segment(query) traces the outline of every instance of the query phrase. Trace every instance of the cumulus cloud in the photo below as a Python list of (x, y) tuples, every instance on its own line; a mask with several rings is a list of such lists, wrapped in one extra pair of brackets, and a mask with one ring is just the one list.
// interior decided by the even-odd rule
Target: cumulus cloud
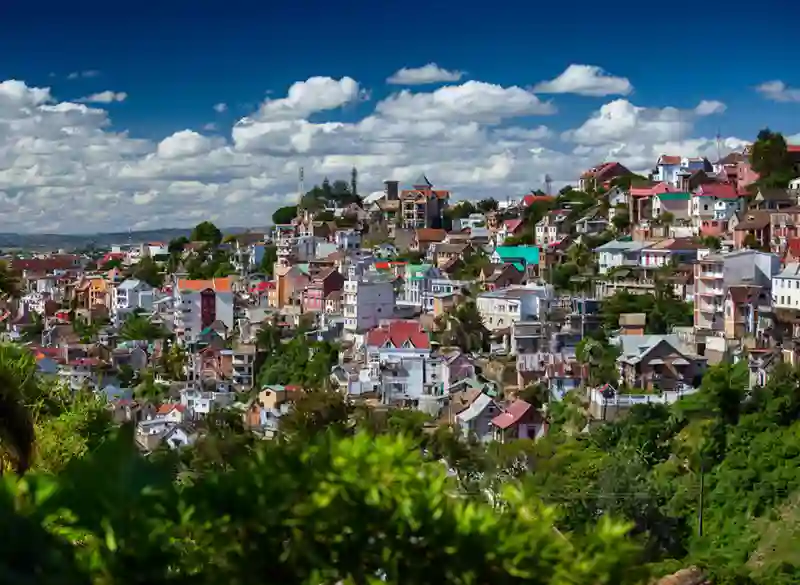
[(123, 102), (128, 97), (126, 92), (116, 92), (109, 90), (100, 92), (78, 99), (78, 102), (85, 103), (92, 103), (107, 104), (117, 102)]
[(538, 83), (533, 89), (533, 92), (555, 94), (574, 94), (599, 97), (614, 95), (627, 95), (632, 92), (633, 87), (627, 78), (612, 76), (600, 67), (591, 65), (571, 64), (564, 72), (554, 79)]
[(294, 83), (289, 89), (287, 97), (278, 99), (267, 99), (262, 105), (259, 112), (261, 118), (274, 120), (283, 119), (302, 119), (316, 113), (336, 109), (360, 99), (365, 95), (355, 80), (349, 77), (344, 77), (338, 80), (328, 77), (317, 76), (304, 81)]
[(389, 118), (415, 120), (424, 120), (463, 121), (472, 120), (490, 123), (498, 123), (504, 119), (532, 115), (554, 114), (556, 110), (552, 103), (542, 101), (534, 94), (518, 86), (507, 87), (478, 81), (469, 81), (460, 85), (442, 87), (430, 93), (413, 93), (407, 89), (391, 96), (376, 105), (376, 112)]
[(704, 116), (724, 113), (728, 107), (724, 103), (714, 100), (702, 100), (694, 110), (698, 116)]
[(413, 68), (402, 68), (386, 79), (388, 84), (399, 85), (420, 85), (447, 82), (459, 82), (465, 74), (463, 71), (449, 70), (440, 67), (434, 63), (429, 63), (421, 67)]
[(221, 113), (226, 112), (228, 108), (227, 104), (223, 103), (218, 103), (213, 106), (213, 108), (217, 113)]
[[(211, 134), (189, 128), (155, 140), (137, 138), (136, 127), (123, 132), (113, 129), (106, 106), (61, 101), (47, 88), (35, 88), (14, 80), (0, 83), (0, 231), (94, 232), (193, 225), (207, 218), (222, 226), (268, 226), (274, 209), (296, 199), (296, 176), (302, 165), (309, 185), (327, 176), (347, 178), (355, 165), (365, 194), (380, 188), (386, 178), (407, 182), (424, 172), (435, 184), (452, 190), (456, 198), (513, 197), (541, 186), (547, 173), (556, 187), (575, 182), (581, 171), (611, 156), (633, 170), (648, 170), (662, 153), (716, 156), (715, 138), (694, 136), (695, 110), (643, 107), (621, 99), (607, 103), (571, 131), (557, 135), (546, 118), (530, 117), (553, 112), (553, 107), (522, 88), (498, 86), (474, 81), (429, 92), (400, 92), (383, 99), (360, 119), (344, 122), (326, 120), (320, 115), (362, 98), (362, 87), (353, 79), (314, 78), (294, 84), (287, 94), (268, 100), (246, 117)], [(723, 140), (723, 153), (741, 147), (746, 141), (731, 136)]]
[(778, 80), (774, 80), (763, 83), (756, 87), (756, 91), (769, 100), (779, 102), (800, 102), (800, 89), (792, 88), (782, 81)]

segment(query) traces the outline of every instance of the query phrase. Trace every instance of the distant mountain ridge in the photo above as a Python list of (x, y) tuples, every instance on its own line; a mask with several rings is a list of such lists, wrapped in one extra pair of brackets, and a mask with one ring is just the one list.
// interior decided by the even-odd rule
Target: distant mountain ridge
[[(34, 234), (0, 233), (0, 250), (18, 249), (35, 250), (50, 250), (84, 248), (92, 245), (98, 248), (107, 248), (115, 244), (154, 242), (168, 242), (173, 239), (182, 236), (189, 237), (192, 228), (170, 228), (162, 229), (89, 234)], [(238, 227), (220, 228), (224, 235), (242, 233), (248, 231), (267, 231), (265, 227), (250, 228)]]

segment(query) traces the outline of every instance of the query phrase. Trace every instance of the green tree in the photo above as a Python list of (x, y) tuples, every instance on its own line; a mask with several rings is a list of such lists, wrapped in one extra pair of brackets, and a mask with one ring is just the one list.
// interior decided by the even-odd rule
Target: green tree
[(439, 335), (441, 345), (458, 347), (466, 352), (472, 352), (488, 350), (489, 344), (489, 332), (483, 322), (474, 299), (468, 299), (451, 310), (439, 319), (439, 325), (442, 329)]
[(14, 272), (6, 261), (0, 260), (0, 300), (8, 298), (20, 297), (21, 287), (18, 275)]
[(793, 171), (792, 164), (788, 154), (787, 144), (783, 135), (766, 128), (759, 132), (756, 140), (753, 144), (750, 155), (750, 162), (753, 170), (759, 174), (761, 184), (768, 187), (785, 187), (793, 177)]
[(218, 246), (222, 240), (222, 232), (212, 223), (208, 221), (205, 221), (198, 224), (192, 231), (190, 237), (191, 241), (206, 242), (214, 246)]
[(276, 245), (266, 245), (264, 248), (264, 254), (259, 265), (259, 271), (270, 277), (274, 275), (274, 266), (278, 258)]
[(133, 278), (135, 278), (144, 282), (155, 288), (159, 288), (163, 286), (164, 278), (164, 274), (162, 273), (158, 264), (152, 257), (144, 257), (134, 267), (132, 273)]
[(160, 326), (151, 322), (151, 321), (146, 315), (132, 313), (126, 319), (120, 328), (119, 334), (122, 339), (133, 341), (152, 341), (158, 339), (162, 339), (167, 336), (167, 332)]
[(481, 213), (486, 213), (494, 211), (497, 211), (499, 206), (497, 201), (492, 198), (489, 198), (478, 201), (477, 208)]
[(277, 209), (272, 216), (272, 220), (275, 225), (282, 225), (291, 223), (297, 216), (298, 210), (297, 206), (286, 206)]

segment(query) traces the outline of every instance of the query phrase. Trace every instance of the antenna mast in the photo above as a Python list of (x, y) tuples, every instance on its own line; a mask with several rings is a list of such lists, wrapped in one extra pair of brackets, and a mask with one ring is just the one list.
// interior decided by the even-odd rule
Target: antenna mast
[(721, 138), (721, 133), (719, 128), (718, 128), (716, 136), (717, 159), (717, 162), (721, 161), (721, 149), (722, 145)]
[(552, 179), (550, 175), (546, 173), (545, 177), (546, 193), (550, 197), (552, 193)]
[(298, 185), (298, 200), (297, 205), (299, 210), (302, 203), (302, 199), (304, 195), (304, 169), (302, 166), (299, 168)]

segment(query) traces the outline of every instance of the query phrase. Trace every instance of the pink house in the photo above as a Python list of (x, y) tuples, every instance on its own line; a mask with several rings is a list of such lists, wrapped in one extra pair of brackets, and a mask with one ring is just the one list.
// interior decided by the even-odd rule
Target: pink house
[(326, 301), (331, 293), (338, 292), (342, 290), (345, 278), (334, 268), (330, 268), (316, 275), (307, 287), (303, 296), (304, 306), (304, 310), (308, 312), (316, 312), (323, 311), (326, 305)]

